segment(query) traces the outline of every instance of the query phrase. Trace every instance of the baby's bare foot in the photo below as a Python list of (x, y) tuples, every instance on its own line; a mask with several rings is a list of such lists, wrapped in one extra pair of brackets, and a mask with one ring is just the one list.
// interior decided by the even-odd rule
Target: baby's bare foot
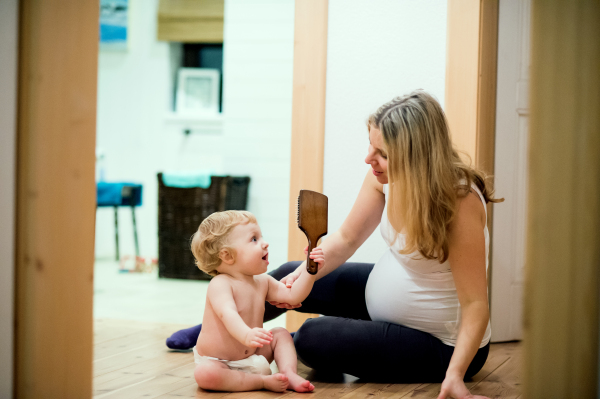
[(264, 384), (264, 388), (271, 391), (278, 392), (284, 392), (288, 387), (289, 381), (288, 383), (288, 378), (286, 375), (279, 373), (263, 377)]
[(310, 392), (314, 390), (314, 385), (309, 382), (295, 373), (290, 372), (286, 374), (288, 378), (289, 382), (289, 389), (302, 393), (303, 392)]

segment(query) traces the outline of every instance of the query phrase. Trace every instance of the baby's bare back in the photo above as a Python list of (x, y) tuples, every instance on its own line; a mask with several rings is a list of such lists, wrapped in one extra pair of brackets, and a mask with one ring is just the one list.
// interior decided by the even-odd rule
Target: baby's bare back
[[(217, 314), (211, 300), (220, 300), (212, 294), (209, 286), (203, 320), (202, 329), (198, 339), (196, 349), (201, 356), (208, 356), (226, 360), (240, 360), (248, 357), (255, 353), (257, 348), (246, 346), (233, 337)], [(209, 284), (213, 284), (215, 279), (220, 278), (219, 285), (231, 287), (233, 297), (238, 313), (247, 326), (251, 328), (263, 327), (263, 321), (268, 283), (264, 276), (254, 276), (253, 282), (239, 281), (224, 275), (219, 275)], [(224, 294), (220, 291), (219, 296)]]

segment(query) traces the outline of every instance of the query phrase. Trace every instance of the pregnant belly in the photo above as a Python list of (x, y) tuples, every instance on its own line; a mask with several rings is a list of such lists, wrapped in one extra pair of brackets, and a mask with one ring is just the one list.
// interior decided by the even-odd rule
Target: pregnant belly
[(458, 318), (458, 301), (451, 274), (444, 276), (430, 276), (416, 273), (402, 266), (390, 251), (386, 252), (374, 267), (368, 278), (365, 294), (367, 309), (372, 320), (395, 323), (430, 333), (435, 336), (452, 334), (456, 333)]

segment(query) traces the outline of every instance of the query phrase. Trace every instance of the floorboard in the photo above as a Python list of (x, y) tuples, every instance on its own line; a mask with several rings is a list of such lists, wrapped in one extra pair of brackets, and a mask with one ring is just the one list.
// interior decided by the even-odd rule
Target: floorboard
[[(441, 384), (385, 384), (364, 382), (348, 375), (334, 377), (320, 375), (299, 362), (298, 373), (315, 384), (315, 392), (309, 395), (292, 392), (274, 393), (265, 391), (228, 393), (224, 392), (208, 392), (197, 387), (193, 378), (194, 363), (191, 352), (179, 352), (167, 350), (164, 339), (174, 331), (187, 326), (172, 324), (99, 319), (94, 322), (94, 398), (101, 398), (181, 398), (272, 399), (283, 398), (287, 399), (304, 398), (352, 399), (365, 398), (409, 398), (414, 399), (437, 398)], [(521, 395), (521, 342), (491, 344), (489, 357), (483, 369), (467, 383), (467, 387), (475, 394), (488, 396), (493, 399), (500, 398), (518, 399)]]

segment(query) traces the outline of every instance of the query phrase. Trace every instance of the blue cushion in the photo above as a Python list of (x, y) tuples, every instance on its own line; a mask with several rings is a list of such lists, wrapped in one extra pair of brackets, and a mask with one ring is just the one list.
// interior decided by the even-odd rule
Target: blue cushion
[(112, 183), (104, 182), (97, 182), (97, 207), (110, 206), (140, 206), (142, 203), (142, 185), (140, 184), (124, 182), (116, 182)]

